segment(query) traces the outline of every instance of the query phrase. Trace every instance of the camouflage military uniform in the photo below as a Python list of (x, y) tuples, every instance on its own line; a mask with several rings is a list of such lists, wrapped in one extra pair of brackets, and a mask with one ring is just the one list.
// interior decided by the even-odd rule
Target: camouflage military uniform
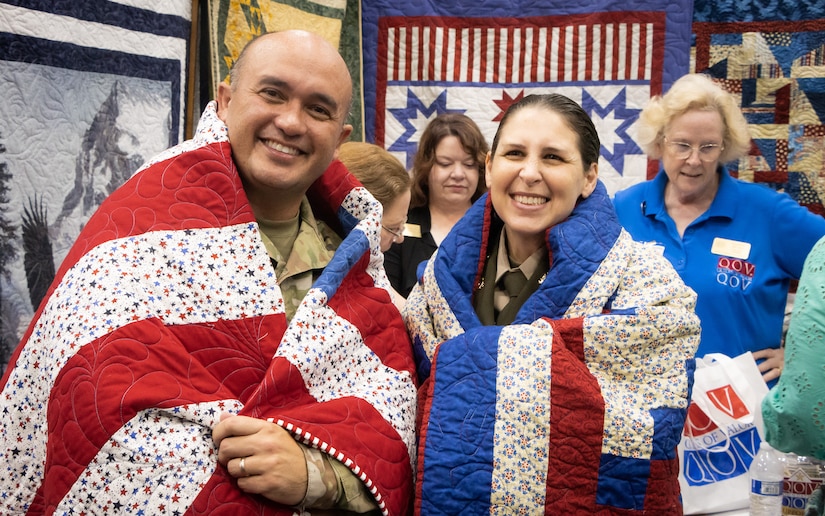
[(300, 208), (300, 220), (298, 233), (289, 256), (285, 259), (262, 229), (262, 238), (274, 266), (277, 280), (283, 295), (287, 320), (291, 320), (302, 300), (314, 282), (329, 262), (341, 241), (341, 237), (324, 223), (315, 219), (308, 202), (305, 197)]
[[(262, 224), (261, 236), (275, 269), (277, 280), (283, 295), (287, 319), (291, 320), (309, 289), (331, 259), (342, 240), (327, 224), (315, 219), (308, 201), (305, 197), (300, 207), (298, 232), (289, 255), (285, 260)], [(301, 505), (321, 509), (337, 508), (363, 513), (377, 507), (373, 498), (362, 483), (348, 467), (318, 450), (301, 445), (307, 461), (308, 482), (306, 495)]]

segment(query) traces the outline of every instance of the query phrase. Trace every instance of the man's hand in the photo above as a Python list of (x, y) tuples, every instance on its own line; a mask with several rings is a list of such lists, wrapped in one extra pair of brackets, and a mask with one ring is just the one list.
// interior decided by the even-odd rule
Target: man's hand
[(287, 505), (298, 505), (305, 497), (307, 485), (307, 474), (305, 457), (299, 445), (285, 429), (273, 423), (249, 417), (222, 414), (220, 423), (213, 428), (212, 437), (219, 450), (218, 460), (237, 481), (240, 489), (248, 493), (259, 494), (273, 501)]
[(778, 348), (768, 348), (751, 353), (756, 360), (765, 359), (758, 366), (764, 380), (768, 382), (777, 378), (781, 375), (784, 363), (784, 347)]

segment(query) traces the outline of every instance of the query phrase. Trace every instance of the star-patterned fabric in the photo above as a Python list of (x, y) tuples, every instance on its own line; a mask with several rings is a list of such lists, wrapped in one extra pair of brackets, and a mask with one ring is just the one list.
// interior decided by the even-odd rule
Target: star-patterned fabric
[(235, 514), (291, 514), (295, 511), (243, 493), (218, 460), (210, 431), (224, 412), (253, 416), (281, 426), (302, 442), (336, 458), (364, 482), (385, 514), (399, 514), (408, 506), (411, 490), (416, 388), (407, 332), (389, 296), (379, 253), (381, 206), (335, 161), (307, 195), (316, 214), (346, 237), (287, 325), (283, 297), (232, 158), (225, 126), (216, 116), (213, 102), (203, 115), (196, 138), (155, 158), (105, 201), (86, 226), (62, 266), (6, 374), (2, 392), (0, 428), (4, 464), (0, 482), (0, 514), (214, 514), (219, 508)]

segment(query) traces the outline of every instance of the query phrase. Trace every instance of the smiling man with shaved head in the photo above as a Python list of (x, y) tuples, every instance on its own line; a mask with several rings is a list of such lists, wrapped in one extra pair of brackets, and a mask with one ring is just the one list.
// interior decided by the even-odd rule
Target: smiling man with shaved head
[(403, 514), (409, 507), (412, 488), (416, 384), (409, 338), (389, 293), (380, 250), (381, 207), (335, 157), (353, 128), (346, 123), (352, 97), (351, 76), (337, 50), (319, 36), (299, 30), (260, 35), (248, 44), (202, 116), (195, 137), (155, 157), (103, 203), (79, 237), (18, 349), (3, 381), (0, 432), (7, 470), (0, 478), (0, 512), (6, 514), (141, 511), (148, 514), (211, 514), (223, 510), (236, 514), (352, 513)]

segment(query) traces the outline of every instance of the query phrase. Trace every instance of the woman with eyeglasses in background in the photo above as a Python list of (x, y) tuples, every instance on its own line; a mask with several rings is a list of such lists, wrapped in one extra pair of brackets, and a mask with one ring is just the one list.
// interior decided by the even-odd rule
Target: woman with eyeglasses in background
[(620, 221), (636, 240), (656, 242), (687, 284), (698, 293), (696, 311), (703, 326), (697, 358), (709, 353), (721, 353), (733, 357), (751, 350), (767, 383), (772, 386), (781, 373), (784, 353), (781, 346), (784, 316), (790, 281), (799, 278), (806, 257), (813, 246), (825, 233), (825, 218), (810, 212), (784, 193), (779, 193), (766, 186), (734, 179), (723, 164), (744, 157), (752, 144), (747, 122), (739, 108), (737, 99), (704, 74), (689, 74), (677, 80), (665, 95), (653, 98), (639, 116), (637, 141), (650, 158), (661, 160), (661, 169), (655, 178), (616, 193), (614, 201)]
[[(382, 205), (383, 209), (380, 249), (385, 252), (395, 243), (402, 243), (404, 239), (404, 229), (411, 196), (411, 177), (400, 161), (382, 147), (370, 143), (358, 142), (346, 142), (340, 146), (338, 158), (347, 168)], [(393, 287), (389, 289), (393, 301), (400, 310), (404, 306), (405, 299), (397, 293)]]

